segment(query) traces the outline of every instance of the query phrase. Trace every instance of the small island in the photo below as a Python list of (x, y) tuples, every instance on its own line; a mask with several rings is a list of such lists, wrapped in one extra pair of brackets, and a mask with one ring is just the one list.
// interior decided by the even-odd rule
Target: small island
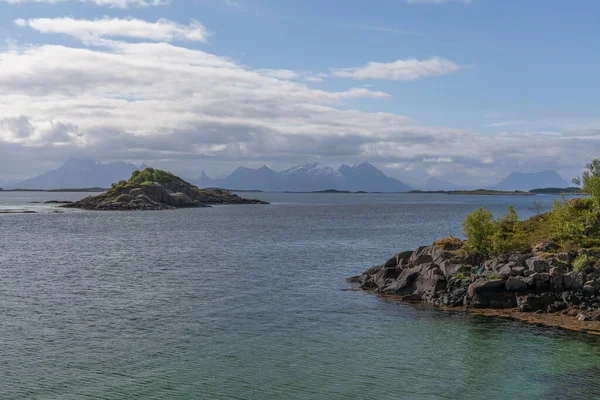
[(457, 190), (445, 191), (443, 190), (433, 191), (413, 190), (407, 193), (420, 194), (437, 194), (460, 195), (484, 195), (507, 196), (505, 195), (514, 196), (533, 196), (536, 194), (531, 192), (517, 191), (502, 191), (498, 190), (478, 189), (473, 190)]
[(600, 334), (600, 159), (592, 162), (577, 183), (583, 183), (582, 191), (590, 197), (570, 199), (555, 199), (551, 211), (522, 221), (511, 206), (506, 214), (495, 219), (491, 213), (481, 207), (464, 219), (463, 226), (465, 241), (450, 236), (412, 251), (400, 252), (383, 264), (366, 270), (363, 274), (347, 279), (362, 289), (373, 291), (402, 300), (425, 302), (444, 308), (461, 308), (480, 314), (512, 318), (534, 323)]
[(62, 205), (62, 207), (92, 210), (171, 210), (179, 208), (204, 207), (221, 204), (269, 204), (260, 200), (242, 198), (228, 191), (219, 189), (201, 189), (166, 171), (151, 168), (147, 168), (142, 171), (134, 171), (129, 180), (116, 183), (106, 192), (96, 196), (91, 196), (78, 201)]

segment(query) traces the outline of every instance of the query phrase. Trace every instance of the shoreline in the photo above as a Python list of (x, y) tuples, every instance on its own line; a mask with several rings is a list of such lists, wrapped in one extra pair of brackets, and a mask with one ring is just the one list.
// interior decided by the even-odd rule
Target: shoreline
[[(464, 306), (455, 307), (451, 307), (426, 303), (422, 301), (413, 301), (407, 300), (398, 295), (375, 293), (378, 297), (399, 303), (428, 308), (444, 312), (455, 312), (462, 313), (490, 318), (497, 318), (520, 322), (525, 324), (542, 326), (548, 328), (555, 328), (592, 335), (600, 336), (600, 321), (581, 321), (568, 314), (564, 314), (560, 312), (554, 313), (548, 313), (522, 312), (517, 309), (498, 309), (476, 308)], [(370, 291), (354, 287), (359, 291)]]

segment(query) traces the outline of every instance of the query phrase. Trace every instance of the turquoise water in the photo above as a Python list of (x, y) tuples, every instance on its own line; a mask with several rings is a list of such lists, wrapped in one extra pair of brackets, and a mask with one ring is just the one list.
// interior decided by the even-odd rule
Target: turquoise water
[[(39, 204), (40, 214), (0, 215), (0, 306), (3, 314), (0, 329), (0, 399), (558, 399), (600, 399), (600, 343), (593, 337), (564, 331), (392, 302), (364, 292), (346, 291), (345, 277), (357, 274), (401, 250), (412, 248), (449, 234), (460, 235), (460, 223), (465, 214), (482, 204), (499, 214), (511, 203), (523, 217), (533, 214), (530, 197), (471, 197), (434, 195), (250, 194), (274, 202), (269, 206), (230, 206), (162, 212), (73, 212), (55, 215)], [(81, 197), (81, 194), (0, 193), (0, 207), (22, 207), (32, 201)], [(553, 197), (538, 196), (547, 206)]]

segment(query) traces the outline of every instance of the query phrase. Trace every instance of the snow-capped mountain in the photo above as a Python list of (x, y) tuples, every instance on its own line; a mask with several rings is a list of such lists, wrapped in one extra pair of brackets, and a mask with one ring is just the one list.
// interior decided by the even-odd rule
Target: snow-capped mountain
[(201, 187), (220, 187), (230, 189), (246, 190), (283, 191), (294, 191), (298, 192), (319, 191), (328, 189), (358, 191), (401, 192), (411, 190), (408, 186), (393, 178), (388, 177), (381, 171), (369, 163), (365, 163), (353, 166), (343, 165), (337, 170), (320, 163), (309, 163), (277, 172), (265, 166), (257, 169), (241, 167), (237, 169), (228, 177), (221, 179), (211, 179), (203, 172), (200, 178), (194, 182)]

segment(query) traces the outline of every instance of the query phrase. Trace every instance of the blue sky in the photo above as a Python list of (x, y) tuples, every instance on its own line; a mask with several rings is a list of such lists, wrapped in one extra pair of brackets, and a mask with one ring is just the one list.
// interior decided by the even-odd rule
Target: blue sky
[[(331, 0), (175, 0), (155, 6), (151, 0), (120, 0), (52, 1), (0, 0), (0, 105), (0, 143), (7, 153), (0, 163), (0, 177), (17, 178), (49, 168), (72, 156), (85, 156), (104, 161), (119, 159), (150, 163), (192, 176), (202, 170), (221, 176), (238, 165), (284, 167), (313, 160), (335, 165), (369, 160), (396, 177), (415, 183), (434, 176), (460, 184), (493, 182), (512, 170), (529, 171), (556, 169), (569, 180), (591, 156), (598, 156), (600, 131), (598, 84), (600, 29), (600, 2), (595, 0), (473, 1)], [(191, 51), (189, 60), (180, 64), (181, 50)], [(103, 111), (94, 116), (79, 107)], [(143, 64), (158, 62), (150, 72)]]

